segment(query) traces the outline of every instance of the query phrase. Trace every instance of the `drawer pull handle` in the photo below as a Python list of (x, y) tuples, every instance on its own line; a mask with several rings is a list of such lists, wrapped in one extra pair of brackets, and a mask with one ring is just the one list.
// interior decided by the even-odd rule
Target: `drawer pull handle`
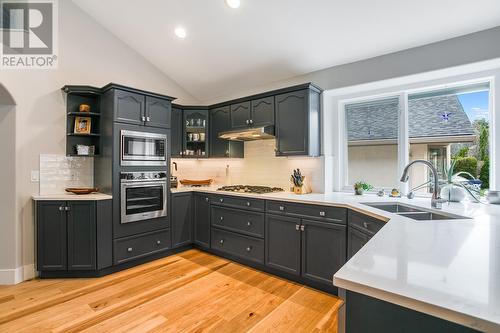
[(363, 226), (364, 228), (368, 228), (369, 223), (365, 222), (363, 222)]
[(157, 245), (160, 245), (161, 243), (160, 239), (159, 241), (158, 239), (156, 242)]
[(209, 200), (208, 196), (207, 198), (206, 196), (205, 201), (208, 202)]
[(305, 231), (305, 225), (301, 225), (300, 228), (300, 229), (302, 232)]
[(300, 229), (300, 225), (296, 225), (295, 227), (298, 232)]
[(220, 221), (223, 221), (224, 217), (222, 216), (220, 216)]
[(246, 202), (246, 206), (250, 207), (249, 206), (252, 204), (250, 202)]
[(285, 209), (285, 207), (283, 206), (279, 206), (279, 210), (282, 211), (286, 210)]
[(251, 245), (250, 247), (249, 245), (246, 249), (247, 252), (250, 252), (252, 249)]
[(220, 198), (220, 199), (221, 204), (224, 200), (223, 198)]
[(223, 245), (224, 241), (222, 238), (219, 242), (221, 246)]
[(132, 252), (133, 250), (132, 246), (131, 248), (130, 246), (128, 249), (127, 247), (127, 252)]
[(247, 223), (247, 226), (251, 226), (252, 224), (249, 220)]
[(326, 215), (324, 211), (320, 211), (319, 214), (320, 216), (324, 217)]

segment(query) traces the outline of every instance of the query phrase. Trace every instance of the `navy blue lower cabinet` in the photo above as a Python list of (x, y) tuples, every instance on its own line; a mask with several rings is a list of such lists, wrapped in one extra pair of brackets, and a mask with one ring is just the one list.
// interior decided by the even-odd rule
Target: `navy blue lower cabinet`
[(331, 285), (333, 284), (333, 276), (342, 266), (346, 261), (346, 225), (302, 219), (301, 227), (302, 235), (302, 277), (320, 283)]
[(184, 193), (172, 193), (171, 198), (172, 202), (171, 207), (172, 215), (171, 213), (172, 225), (172, 247), (175, 248), (191, 244), (193, 236), (193, 221), (192, 216), (193, 207), (192, 192), (186, 192)]
[(480, 332), (470, 328), (426, 314), (368, 296), (350, 291), (346, 291), (346, 333), (353, 333), (377, 332), (392, 333), (452, 333), (471, 333)]
[(210, 232), (211, 234), (210, 225), (210, 196), (200, 193), (195, 193), (194, 198), (194, 243), (199, 246), (203, 248), (210, 248)]
[(266, 237), (265, 246), (265, 262), (266, 266), (294, 275), (300, 275), (301, 257), (300, 247), (301, 241), (301, 234), (300, 230), (301, 220), (298, 218), (267, 214), (265, 224), (266, 228), (265, 233)]
[[(43, 277), (45, 272), (60, 272), (61, 276), (67, 276), (81, 272), (93, 272), (112, 266), (112, 231), (111, 200), (93, 201), (85, 201), (76, 200), (72, 201), (36, 201), (36, 220), (37, 268)], [(51, 273), (51, 277), (58, 277), (56, 273)]]

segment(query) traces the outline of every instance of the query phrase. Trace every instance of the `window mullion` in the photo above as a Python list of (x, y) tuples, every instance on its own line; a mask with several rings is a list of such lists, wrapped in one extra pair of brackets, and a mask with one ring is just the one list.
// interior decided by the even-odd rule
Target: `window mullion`
[(398, 141), (398, 171), (397, 180), (400, 184), (400, 190), (402, 194), (407, 194), (409, 189), (408, 188), (408, 183), (403, 183), (399, 182), (399, 179), (402, 174), (405, 167), (409, 162), (409, 134), (408, 111), (408, 93), (404, 92), (401, 92), (399, 98), (399, 115), (398, 122), (399, 120)]

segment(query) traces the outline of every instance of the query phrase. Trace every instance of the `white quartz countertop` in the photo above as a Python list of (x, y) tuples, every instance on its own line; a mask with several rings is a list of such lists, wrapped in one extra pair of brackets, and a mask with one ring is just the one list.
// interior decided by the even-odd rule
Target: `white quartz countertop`
[(90, 201), (107, 200), (112, 199), (112, 196), (107, 194), (99, 193), (83, 194), (79, 195), (71, 193), (65, 193), (61, 194), (41, 195), (32, 195), (32, 199), (36, 201), (70, 201), (75, 200)]
[(333, 282), (336, 286), (403, 306), (486, 332), (500, 332), (500, 206), (472, 203), (444, 203), (442, 211), (471, 218), (452, 220), (418, 221), (364, 205), (365, 202), (401, 202), (430, 209), (430, 198), (400, 199), (371, 195), (357, 196), (347, 193), (316, 194), (298, 195), (287, 192), (264, 194), (248, 194), (216, 191), (216, 187), (171, 189), (173, 193), (188, 191), (214, 193), (277, 200), (347, 207), (388, 221), (384, 227), (354, 256), (335, 274)]

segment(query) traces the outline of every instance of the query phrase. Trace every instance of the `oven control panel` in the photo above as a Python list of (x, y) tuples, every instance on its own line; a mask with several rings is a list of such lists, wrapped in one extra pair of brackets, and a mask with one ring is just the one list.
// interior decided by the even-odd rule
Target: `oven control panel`
[(163, 180), (167, 179), (167, 173), (165, 172), (121, 172), (121, 177), (120, 177), (122, 181), (144, 181), (159, 180)]

